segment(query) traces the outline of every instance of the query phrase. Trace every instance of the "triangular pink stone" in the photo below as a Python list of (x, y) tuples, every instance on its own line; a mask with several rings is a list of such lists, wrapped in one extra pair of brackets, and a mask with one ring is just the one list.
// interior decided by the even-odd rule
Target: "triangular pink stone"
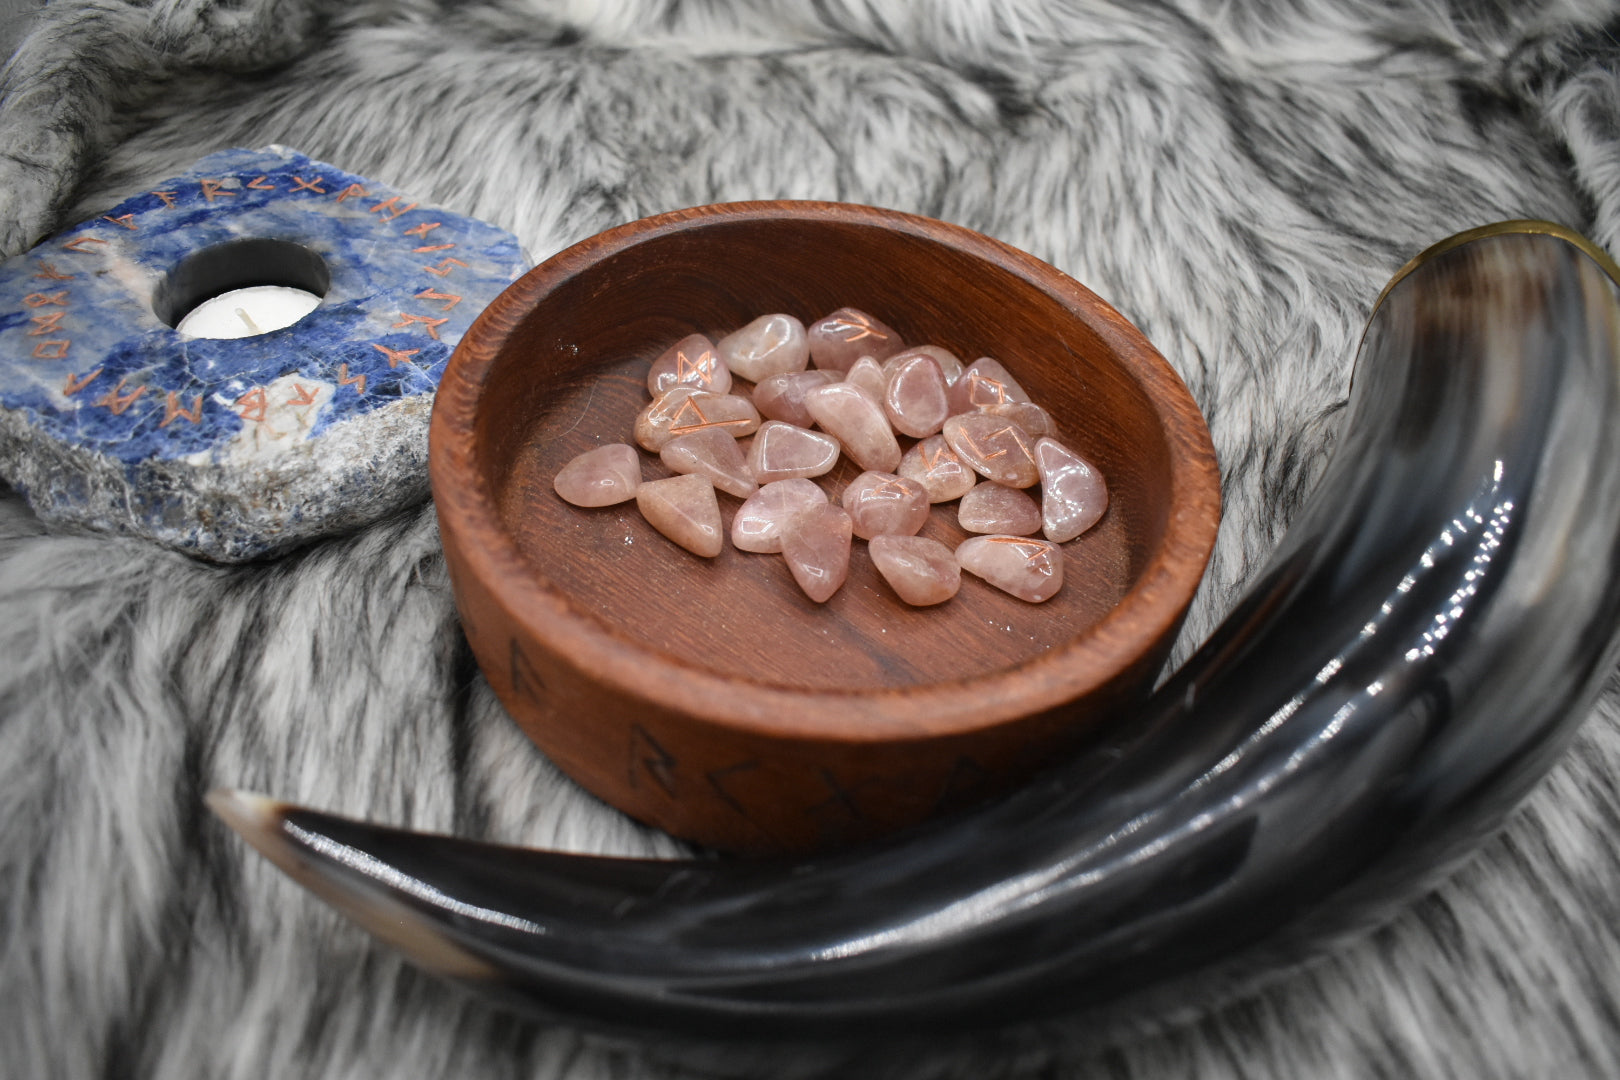
[(869, 541), (868, 550), (874, 565), (903, 601), (914, 606), (927, 606), (941, 603), (957, 594), (960, 584), (960, 567), (952, 551), (940, 542), (919, 536), (879, 535)]
[(737, 443), (723, 428), (706, 428), (676, 436), (665, 443), (659, 455), (665, 466), (678, 473), (696, 474), (708, 477), (718, 489), (741, 498), (751, 495), (758, 486)]
[(783, 531), (800, 514), (828, 503), (827, 496), (818, 485), (808, 479), (792, 478), (765, 484), (742, 504), (732, 521), (731, 534), (733, 545), (742, 551), (774, 553), (783, 551)]
[(838, 440), (830, 435), (779, 421), (767, 421), (762, 425), (752, 441), (747, 460), (752, 476), (762, 484), (789, 479), (820, 476), (830, 471), (837, 463), (841, 450)]
[(678, 342), (654, 361), (650, 368), (647, 380), (648, 389), (655, 397), (677, 386), (689, 386), (702, 391), (725, 395), (733, 385), (730, 370), (708, 337), (701, 334), (692, 334)]
[(793, 577), (807, 596), (818, 604), (827, 601), (847, 579), (853, 528), (850, 517), (842, 508), (829, 504), (806, 511), (797, 517), (783, 533), (783, 552)]
[(641, 514), (658, 531), (687, 550), (704, 557), (716, 557), (723, 548), (723, 533), (719, 508), (712, 483), (705, 476), (684, 475), (644, 483), (637, 489), (636, 500)]

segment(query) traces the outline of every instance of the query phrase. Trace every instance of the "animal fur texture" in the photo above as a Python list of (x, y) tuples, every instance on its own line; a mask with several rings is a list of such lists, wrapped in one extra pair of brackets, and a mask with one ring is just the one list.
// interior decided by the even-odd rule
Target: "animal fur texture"
[[(513, 230), (537, 259), (626, 219), (689, 205), (748, 198), (812, 197), (881, 204), (955, 221), (1024, 248), (1085, 282), (1138, 324), (1183, 376), (1208, 418), (1223, 471), (1226, 520), (1176, 657), (1204, 638), (1264, 562), (1330, 454), (1360, 330), (1381, 287), (1406, 258), (1449, 233), (1498, 219), (1544, 216), (1620, 245), (1620, 7), (1588, 0), (1517, 6), (1485, 0), (1172, 0), (1147, 6), (1071, 0), (501, 0), (484, 4), (370, 0), (89, 0), (40, 10), (0, 82), (0, 253), (8, 255), (219, 148), (278, 142)], [(939, 1044), (791, 1054), (612, 1043), (504, 1013), (411, 968), (251, 854), (203, 810), (202, 793), (227, 785), (408, 827), (575, 850), (669, 855), (677, 845), (607, 809), (563, 778), (506, 720), (458, 632), (430, 506), (262, 564), (220, 569), (137, 541), (51, 534), (9, 493), (0, 515), (0, 1077), (620, 1077), (727, 1076), (1240, 1078), (1620, 1077), (1620, 682), (1613, 682), (1567, 756), (1500, 833), (1442, 887), (1399, 912), (1387, 926), (1232, 1002), (1193, 1001), (1132, 1039), (1098, 1045), (1073, 1021)]]

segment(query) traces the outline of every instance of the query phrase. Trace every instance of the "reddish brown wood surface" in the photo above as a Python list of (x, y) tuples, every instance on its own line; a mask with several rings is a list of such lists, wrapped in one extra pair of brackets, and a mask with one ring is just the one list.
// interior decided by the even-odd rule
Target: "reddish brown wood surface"
[[(1173, 372), (1134, 328), (1086, 289), (1038, 260), (963, 229), (907, 215), (843, 204), (760, 203), (700, 208), (633, 223), (579, 244), (536, 268), (493, 303), (465, 336), (442, 382), (432, 426), (432, 482), (458, 602), (478, 661), (516, 720), (573, 777), (634, 816), (705, 843), (749, 852), (827, 846), (885, 831), (1014, 782), (1071, 739), (1147, 690), (1202, 573), (1218, 522), (1218, 477), (1203, 420)], [(846, 303), (871, 312), (913, 344), (941, 344), (965, 360), (994, 355), (1059, 422), (1063, 440), (1097, 464), (1110, 485), (1111, 508), (1095, 530), (1064, 546), (1066, 586), (1051, 602), (1027, 605), (965, 574), (960, 595), (938, 608), (910, 609), (884, 585), (857, 539), (848, 584), (825, 606), (805, 599), (780, 557), (727, 550), (708, 561), (675, 546), (642, 521), (633, 505), (587, 510), (564, 504), (550, 488), (556, 469), (585, 448), (630, 438), (650, 360), (693, 330), (717, 338), (761, 314), (784, 311), (808, 322)], [(936, 507), (924, 532), (953, 545), (962, 538), (951, 503)], [(846, 463), (820, 482), (835, 498), (858, 470)], [(668, 475), (654, 455), (643, 455), (644, 479)], [(727, 524), (740, 501), (720, 496)]]

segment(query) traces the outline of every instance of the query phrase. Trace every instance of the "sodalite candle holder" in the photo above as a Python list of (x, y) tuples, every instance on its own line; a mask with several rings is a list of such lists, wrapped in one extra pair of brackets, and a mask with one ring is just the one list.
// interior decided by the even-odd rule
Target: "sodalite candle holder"
[[(426, 204), (383, 185), (284, 148), (227, 150), (0, 265), (0, 474), (27, 497), (40, 518), (65, 528), (138, 535), (208, 559), (233, 562), (266, 555), (318, 536), (359, 526), (426, 496), (427, 424), (433, 395), (450, 352), (480, 310), (528, 267), (517, 238), (488, 224)], [(291, 327), (228, 341), (181, 336), (171, 326), (198, 301), (252, 283), (291, 285), (325, 295), (320, 306)]]

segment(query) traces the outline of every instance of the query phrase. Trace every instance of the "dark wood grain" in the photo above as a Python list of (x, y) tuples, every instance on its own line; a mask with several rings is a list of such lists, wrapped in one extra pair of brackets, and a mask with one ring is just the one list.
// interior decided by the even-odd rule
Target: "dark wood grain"
[[(1149, 686), (1202, 573), (1218, 520), (1218, 477), (1203, 421), (1178, 379), (1140, 334), (1093, 294), (1045, 264), (974, 233), (925, 219), (846, 204), (760, 203), (699, 208), (630, 224), (582, 243), (538, 267), (494, 302), (466, 335), (442, 383), (433, 423), (433, 487), (459, 605), (481, 626), (474, 650), (506, 706), (540, 746), (587, 787), (639, 817), (707, 843), (754, 851), (839, 844), (908, 823), (938, 807), (963, 759), (977, 763), (972, 795), (990, 794)], [(1063, 440), (1097, 464), (1110, 485), (1111, 508), (1096, 529), (1064, 546), (1066, 587), (1045, 605), (1024, 604), (965, 574), (961, 594), (938, 608), (912, 609), (893, 596), (857, 539), (848, 583), (824, 606), (804, 598), (780, 557), (727, 550), (710, 561), (680, 550), (645, 523), (631, 504), (587, 511), (561, 502), (550, 486), (558, 467), (586, 448), (630, 438), (650, 360), (693, 330), (718, 338), (764, 312), (788, 312), (808, 322), (846, 303), (871, 312), (913, 344), (939, 344), (965, 359), (994, 355), (1060, 423)], [(924, 532), (953, 546), (963, 536), (951, 503), (936, 507)], [(661, 747), (657, 785), (624, 768), (650, 745)], [(835, 499), (858, 470), (846, 462), (821, 482)], [(741, 762), (751, 762), (746, 784), (715, 785)], [(514, 680), (510, 641), (520, 642), (530, 665)], [(644, 479), (669, 475), (654, 455), (643, 455)], [(741, 501), (721, 495), (727, 525)], [(828, 777), (837, 779), (838, 806), (829, 805)]]

